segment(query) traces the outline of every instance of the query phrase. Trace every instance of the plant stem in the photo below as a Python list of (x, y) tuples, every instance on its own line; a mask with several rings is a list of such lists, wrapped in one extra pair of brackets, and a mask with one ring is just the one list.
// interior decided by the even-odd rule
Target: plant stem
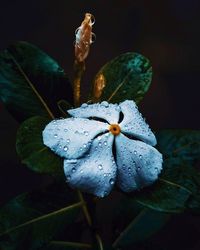
[(99, 235), (100, 234), (97, 234), (95, 235), (98, 243), (99, 249), (99, 250), (103, 250), (103, 244), (101, 239)]
[(74, 68), (74, 73), (75, 73), (73, 85), (74, 103), (75, 107), (79, 106), (80, 105), (81, 89), (81, 79), (85, 70), (85, 62), (83, 61), (84, 62), (79, 62), (76, 60), (75, 59)]
[(0, 234), (0, 236), (10, 233), (18, 229), (29, 225), (37, 222), (40, 221), (44, 220), (51, 217), (55, 216), (59, 214), (62, 214), (70, 210), (74, 209), (78, 207), (82, 207), (83, 206), (82, 201), (77, 203), (76, 203), (66, 207), (60, 209), (44, 215), (38, 217), (21, 224), (11, 228), (4, 232)]
[(92, 220), (87, 207), (86, 203), (82, 194), (81, 191), (77, 190), (79, 191), (77, 191), (79, 199), (82, 204), (83, 213), (84, 213), (86, 220), (90, 228), (92, 225)]
[(52, 241), (51, 240), (50, 245), (56, 246), (54, 247), (58, 246), (69, 247), (74, 247), (86, 249), (92, 249), (92, 246), (90, 244), (75, 242), (58, 241)]

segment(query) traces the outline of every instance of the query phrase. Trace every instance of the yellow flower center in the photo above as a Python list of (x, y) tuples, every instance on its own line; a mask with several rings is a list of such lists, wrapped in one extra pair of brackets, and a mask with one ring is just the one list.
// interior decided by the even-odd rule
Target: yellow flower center
[(119, 125), (117, 124), (111, 124), (109, 127), (109, 131), (114, 135), (118, 135), (121, 131), (121, 129)]

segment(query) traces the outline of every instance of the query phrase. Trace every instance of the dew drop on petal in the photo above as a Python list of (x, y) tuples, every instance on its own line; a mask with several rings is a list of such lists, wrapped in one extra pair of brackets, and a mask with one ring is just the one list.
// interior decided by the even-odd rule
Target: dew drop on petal
[(66, 142), (69, 143), (70, 141), (70, 139), (67, 139)]
[(107, 146), (107, 142), (105, 140), (104, 145)]
[(137, 153), (137, 151), (135, 149), (134, 152), (135, 156)]
[(84, 135), (87, 136), (89, 135), (88, 131), (84, 131)]
[(139, 158), (142, 159), (142, 155), (139, 155)]
[(66, 161), (68, 162), (66, 163), (75, 164), (77, 163), (77, 159), (67, 159)]
[(68, 147), (66, 146), (64, 146), (63, 150), (66, 151), (68, 150)]
[(109, 181), (109, 182), (112, 186), (114, 183), (114, 179), (112, 177)]
[(103, 168), (101, 164), (98, 165), (99, 170), (102, 170)]
[(100, 146), (103, 144), (100, 142), (97, 144)]
[(84, 103), (80, 106), (83, 108), (89, 107), (88, 106), (88, 104), (86, 103)]
[(83, 147), (86, 148), (88, 146), (85, 144), (83, 144)]
[(54, 137), (57, 138), (58, 136), (58, 134), (54, 134)]
[(106, 101), (103, 101), (103, 103), (102, 101), (100, 105), (104, 107), (108, 107), (109, 105), (110, 104)]
[(72, 172), (73, 174), (76, 170), (76, 168), (72, 168)]
[(65, 129), (64, 128), (64, 132), (67, 132), (69, 130)]
[(68, 175), (66, 177), (66, 182), (70, 181), (71, 177), (72, 176)]

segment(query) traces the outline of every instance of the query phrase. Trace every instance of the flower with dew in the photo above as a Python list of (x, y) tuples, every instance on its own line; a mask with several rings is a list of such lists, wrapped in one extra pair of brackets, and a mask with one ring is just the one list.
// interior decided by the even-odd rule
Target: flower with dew
[(140, 114), (134, 101), (127, 100), (119, 104), (110, 104), (105, 101), (94, 104), (83, 104), (79, 108), (67, 110), (72, 117), (71, 118), (54, 120), (47, 125), (43, 132), (43, 143), (59, 156), (64, 158), (64, 170), (68, 184), (73, 188), (77, 188), (100, 197), (103, 197), (109, 194), (115, 183), (123, 192), (129, 192), (140, 189), (151, 184), (157, 179), (162, 167), (162, 156), (154, 147), (156, 144), (156, 138)]

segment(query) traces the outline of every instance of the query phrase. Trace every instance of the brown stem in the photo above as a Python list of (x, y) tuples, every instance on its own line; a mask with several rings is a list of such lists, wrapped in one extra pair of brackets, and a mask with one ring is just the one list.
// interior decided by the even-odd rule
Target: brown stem
[(74, 103), (75, 107), (79, 106), (80, 105), (81, 89), (81, 79), (85, 70), (85, 62), (83, 61), (84, 62), (79, 62), (76, 60), (74, 64), (74, 70), (75, 74), (73, 86), (74, 96)]

